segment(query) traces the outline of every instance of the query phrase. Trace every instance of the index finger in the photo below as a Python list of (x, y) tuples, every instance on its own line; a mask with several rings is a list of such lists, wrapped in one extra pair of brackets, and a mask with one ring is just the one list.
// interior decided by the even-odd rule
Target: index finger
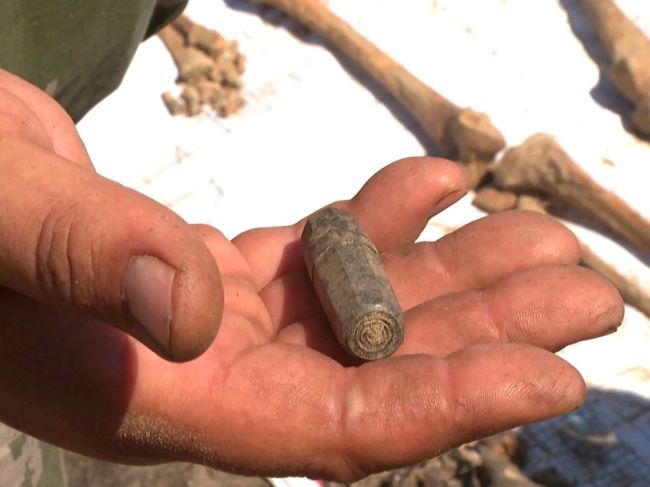
[[(466, 191), (462, 169), (457, 164), (443, 159), (427, 157), (415, 157), (394, 162), (381, 170), (371, 178), (351, 200), (337, 202), (332, 205), (353, 213), (380, 251), (412, 243), (419, 235), (430, 218), (462, 197)], [(299, 271), (304, 266), (300, 243), (300, 237), (305, 223), (304, 219), (293, 225), (282, 227), (249, 230), (236, 237), (233, 241), (250, 265), (260, 289), (274, 279), (286, 273)]]

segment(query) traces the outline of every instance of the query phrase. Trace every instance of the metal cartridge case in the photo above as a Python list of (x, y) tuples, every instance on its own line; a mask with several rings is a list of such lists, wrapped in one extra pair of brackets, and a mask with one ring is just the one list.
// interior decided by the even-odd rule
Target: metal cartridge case
[(377, 249), (349, 212), (333, 208), (326, 208), (309, 217), (302, 235), (302, 246), (308, 273), (332, 328), (341, 346), (353, 355), (366, 360), (373, 360), (389, 356), (400, 346), (404, 337), (404, 318), (397, 299), (383, 268)]

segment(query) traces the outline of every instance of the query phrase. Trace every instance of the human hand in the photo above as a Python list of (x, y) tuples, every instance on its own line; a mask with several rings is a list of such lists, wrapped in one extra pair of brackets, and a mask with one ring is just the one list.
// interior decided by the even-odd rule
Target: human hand
[(1, 320), (11, 314), (19, 295), (34, 299), (34, 312), (47, 313), (41, 304), (52, 304), (110, 323), (138, 338), (157, 352), (172, 360), (192, 359), (206, 349), (215, 335), (221, 318), (223, 299), (218, 267), (198, 235), (172, 211), (142, 195), (97, 175), (72, 122), (60, 106), (41, 91), (5, 71), (0, 70), (0, 251), (0, 292), (2, 296)]
[(200, 358), (183, 364), (168, 363), (117, 329), (57, 308), (40, 314), (30, 299), (14, 296), (12, 315), (0, 327), (1, 370), (12, 370), (13, 377), (0, 376), (3, 391), (9, 390), (13, 409), (3, 407), (0, 416), (14, 425), (66, 447), (116, 461), (141, 463), (185, 460), (250, 474), (277, 475), (296, 474), (350, 480), (382, 469), (420, 461), (468, 440), (575, 409), (584, 398), (584, 384), (577, 370), (551, 353), (570, 343), (611, 332), (622, 321), (622, 301), (612, 286), (596, 274), (576, 266), (579, 247), (568, 230), (544, 216), (523, 212), (503, 213), (474, 222), (435, 243), (412, 243), (431, 217), (463, 194), (462, 175), (456, 165), (439, 159), (417, 158), (398, 162), (377, 173), (352, 200), (336, 204), (354, 213), (378, 247), (406, 316), (406, 340), (394, 357), (361, 365), (352, 363), (339, 350), (305, 274), (299, 243), (303, 222), (287, 227), (251, 230), (230, 242), (211, 227), (194, 227), (220, 266), (224, 292), (224, 314), (218, 338)]

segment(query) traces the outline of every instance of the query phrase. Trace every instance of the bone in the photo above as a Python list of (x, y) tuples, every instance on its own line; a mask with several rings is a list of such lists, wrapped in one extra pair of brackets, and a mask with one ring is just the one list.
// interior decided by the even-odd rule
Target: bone
[(594, 25), (612, 63), (609, 74), (612, 81), (618, 90), (636, 106), (635, 110), (631, 120), (633, 127), (646, 136), (650, 136), (650, 40), (617, 6), (613, 0), (580, 0), (583, 9)]
[[(650, 290), (645, 289), (635, 280), (630, 278), (619, 272), (617, 268), (599, 256), (583, 241), (578, 239), (580, 250), (580, 260), (587, 267), (601, 274), (615, 286), (621, 295), (625, 302), (635, 307), (650, 318)], [(536, 212), (548, 215), (547, 209), (545, 204), (537, 198), (529, 195), (523, 195), (519, 197), (517, 208)]]
[(194, 47), (187, 45), (182, 34), (173, 28), (168, 27), (159, 32), (159, 36), (169, 51), (177, 67), (179, 75), (179, 79), (187, 82), (196, 80), (208, 74), (214, 63), (207, 54)]
[(490, 481), (489, 485), (496, 487), (542, 487), (541, 485), (529, 479), (510, 458), (503, 454), (500, 454), (481, 445), (478, 449), (483, 461), (483, 466)]
[(629, 303), (650, 318), (650, 290), (644, 288), (636, 281), (620, 273), (617, 268), (599, 256), (588, 246), (580, 241), (580, 247), (581, 251), (580, 256), (582, 263), (586, 266), (599, 273), (609, 280), (617, 289), (625, 302)]
[(197, 23), (185, 16), (181, 16), (160, 32), (159, 36), (171, 54), (178, 71), (177, 83), (183, 87), (180, 98), (176, 98), (170, 93), (163, 94), (163, 100), (170, 114), (193, 116), (201, 114), (204, 106), (211, 107), (220, 117), (226, 117), (238, 111), (245, 104), (241, 94), (243, 84), (241, 76), (245, 68), (245, 57), (240, 53), (237, 41), (227, 41), (216, 31)]
[(482, 163), (480, 167), (472, 167), (470, 186), (476, 185), (488, 171), (487, 165), (505, 145), (504, 137), (491, 122), (488, 116), (468, 108), (461, 108), (419, 80), (404, 67), (390, 57), (317, 0), (249, 0), (255, 4), (263, 4), (277, 8), (320, 35), (351, 60), (363, 68), (390, 93), (419, 123), (422, 128), (440, 148), (444, 156), (456, 159), (468, 164)]
[(494, 170), (494, 181), (499, 188), (520, 193), (538, 192), (552, 197), (573, 208), (577, 209), (608, 228), (617, 235), (627, 240), (650, 256), (650, 222), (645, 219), (622, 199), (598, 184), (575, 162), (571, 159), (551, 136), (544, 134), (537, 134), (527, 139), (521, 146), (508, 150)]
[(476, 191), (475, 196), (472, 202), (474, 206), (475, 206), (487, 213), (494, 213), (513, 209), (517, 206), (518, 200), (518, 195), (512, 192), (499, 190), (490, 186), (484, 186)]
[[(253, 3), (276, 7), (320, 35), (345, 55), (368, 72), (398, 100), (420, 124), (422, 128), (438, 145), (446, 156), (464, 161), (469, 188), (476, 188), (485, 177), (496, 155), (505, 145), (504, 137), (492, 123), (487, 115), (459, 107), (418, 79), (316, 0), (249, 0)], [(621, 199), (603, 189), (575, 164), (549, 136), (537, 136), (522, 146), (510, 152), (497, 171), (497, 180), (507, 188), (543, 191), (586, 213), (629, 240), (643, 250), (650, 253), (650, 225)], [(512, 197), (508, 196), (499, 200), (498, 205), (512, 205)], [(526, 160), (528, 154), (537, 156), (534, 163)], [(494, 198), (488, 197), (484, 204), (494, 204)]]
[(182, 15), (174, 21), (173, 26), (186, 40), (187, 44), (199, 48), (209, 55), (214, 58), (218, 57), (227, 46), (226, 40), (216, 31), (208, 28), (192, 21), (189, 17)]

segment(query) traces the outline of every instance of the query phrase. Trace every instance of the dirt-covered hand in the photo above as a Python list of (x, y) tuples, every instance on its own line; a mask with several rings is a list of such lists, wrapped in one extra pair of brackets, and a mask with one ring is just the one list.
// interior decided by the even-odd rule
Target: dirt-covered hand
[[(1, 329), (2, 385), (21, 409), (12, 416), (13, 423), (56, 443), (93, 455), (122, 462), (196, 461), (236, 472), (265, 475), (295, 474), (349, 480), (386, 468), (418, 462), (466, 441), (518, 425), (554, 416), (576, 408), (583, 401), (585, 385), (578, 371), (552, 353), (568, 344), (614, 331), (622, 318), (622, 301), (611, 285), (595, 274), (577, 266), (578, 245), (568, 230), (542, 215), (515, 211), (481, 219), (433, 243), (413, 243), (430, 218), (464, 194), (463, 174), (455, 164), (440, 159), (414, 158), (391, 164), (374, 176), (352, 200), (335, 203), (353, 213), (378, 247), (406, 316), (406, 340), (394, 357), (366, 364), (351, 363), (338, 347), (306, 274), (299, 243), (304, 221), (291, 226), (251, 230), (230, 241), (211, 227), (194, 227), (220, 266), (224, 292), (224, 313), (219, 335), (204, 355), (184, 364), (169, 363), (117, 329), (53, 307), (49, 314), (38, 313), (27, 297)], [(7, 381), (7, 363), (13, 364), (14, 380)]]
[[(33, 300), (32, 312), (47, 314), (41, 305), (52, 304), (108, 322), (133, 335), (170, 360), (192, 359), (208, 347), (216, 333), (222, 313), (222, 292), (218, 267), (205, 245), (191, 228), (170, 210), (138, 193), (99, 176), (95, 171), (72, 122), (62, 108), (42, 91), (0, 69), (0, 334), (6, 327), (19, 300), (27, 297)], [(129, 147), (124, 147), (124, 160), (115, 163), (129, 164)], [(11, 374), (11, 363), (4, 368)], [(49, 346), (58, 346), (59, 339)]]

